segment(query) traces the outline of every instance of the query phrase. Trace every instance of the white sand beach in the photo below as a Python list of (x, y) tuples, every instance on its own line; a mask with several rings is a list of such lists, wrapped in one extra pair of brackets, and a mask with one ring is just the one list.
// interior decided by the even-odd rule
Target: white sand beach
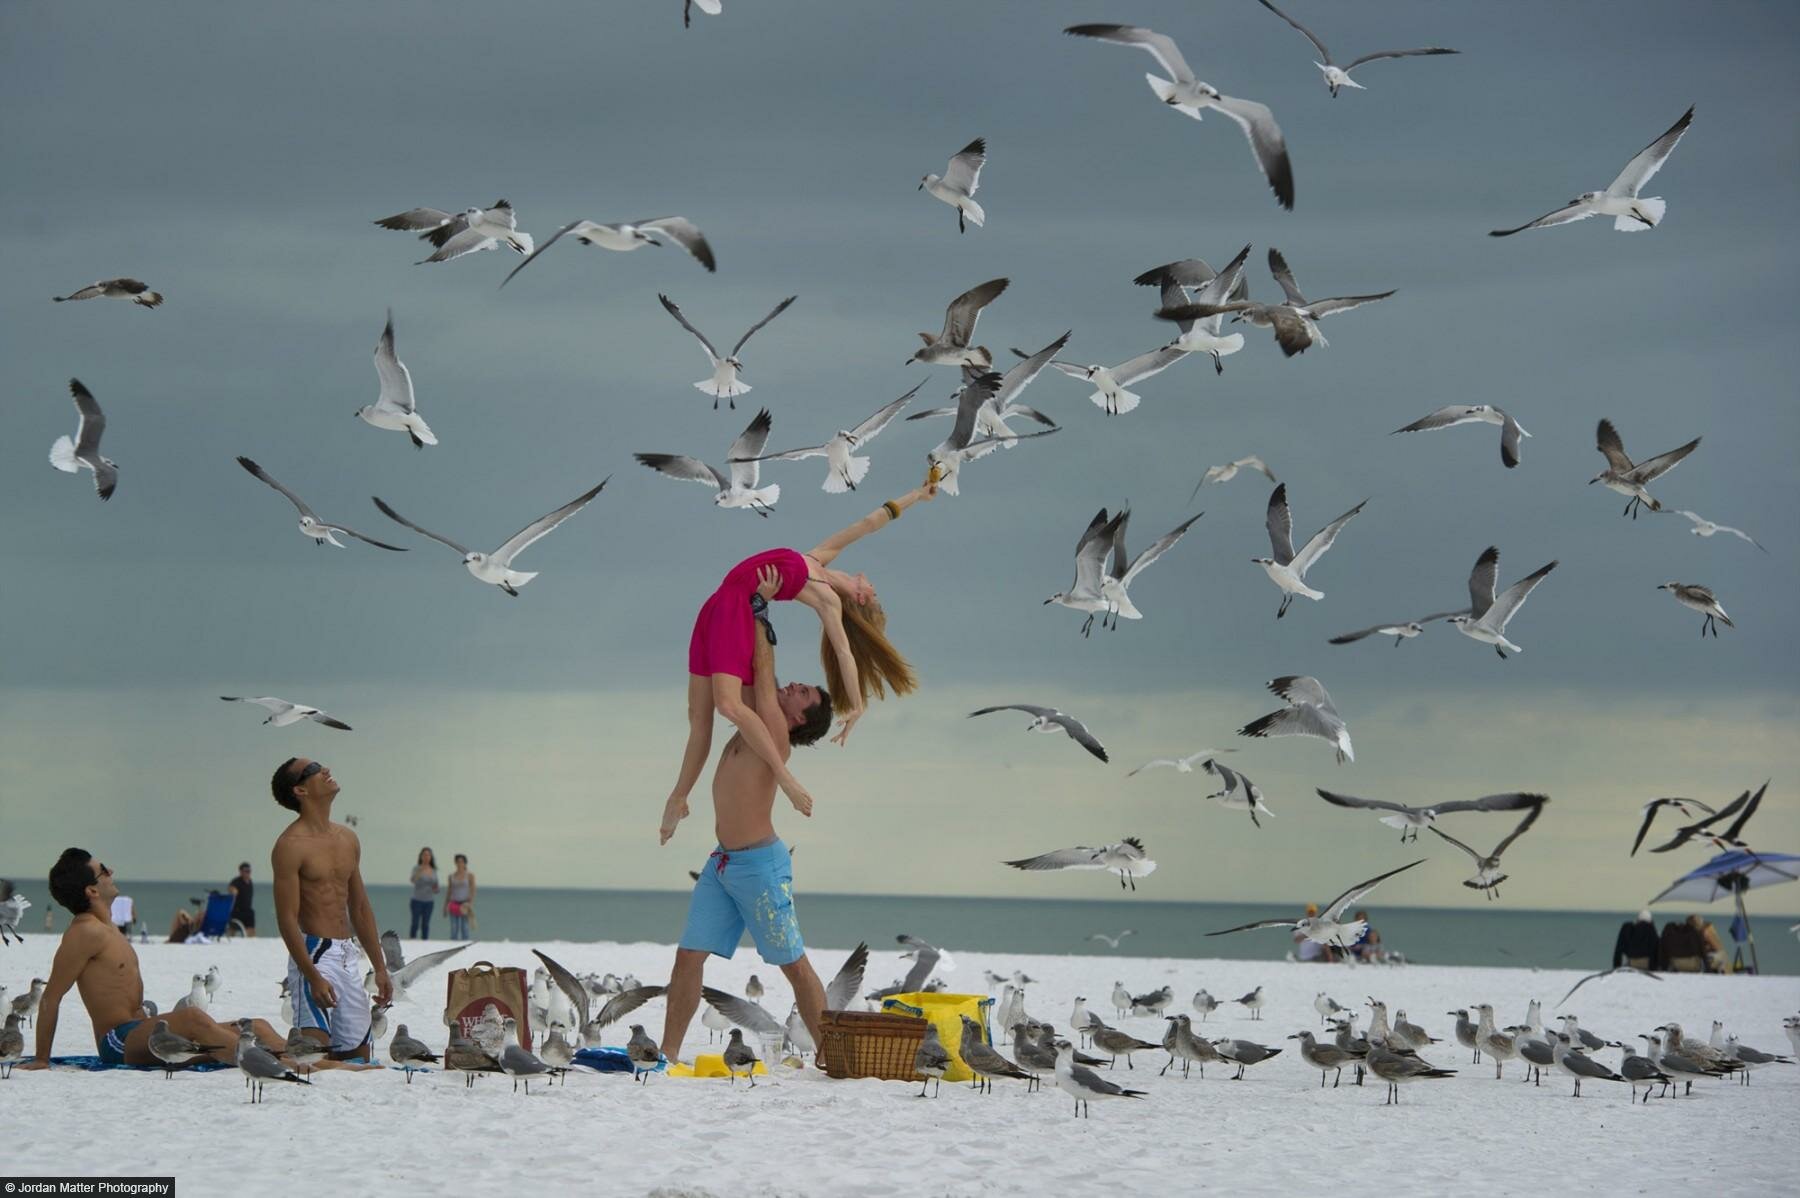
[[(465, 1088), (460, 1075), (320, 1074), (310, 1088), (270, 1085), (264, 1105), (250, 1105), (236, 1070), (164, 1078), (156, 1071), (18, 1073), (0, 1085), (5, 1173), (175, 1175), (181, 1194), (391, 1193), (425, 1184), (554, 1194), (835, 1195), (1193, 1193), (1216, 1186), (1238, 1195), (1303, 1193), (1329, 1186), (1334, 1195), (1525, 1194), (1656, 1192), (1771, 1193), (1793, 1184), (1792, 1136), (1800, 1106), (1800, 1066), (1758, 1068), (1749, 1087), (1705, 1080), (1690, 1096), (1630, 1105), (1625, 1085), (1590, 1081), (1577, 1101), (1565, 1076), (1547, 1074), (1541, 1088), (1522, 1084), (1516, 1062), (1501, 1082), (1453, 1042), (1450, 1009), (1488, 1000), (1504, 1023), (1523, 1020), (1528, 999), (1543, 999), (1546, 1017), (1580, 972), (1407, 966), (1393, 967), (957, 953), (950, 990), (981, 993), (983, 970), (1029, 974), (1028, 1011), (1065, 1029), (1077, 993), (1108, 1018), (1113, 981), (1141, 994), (1168, 983), (1182, 1012), (1200, 987), (1225, 1000), (1263, 984), (1268, 1005), (1258, 1021), (1228, 1002), (1203, 1025), (1209, 1036), (1250, 1038), (1286, 1050), (1233, 1082), (1224, 1068), (1190, 1080), (1156, 1076), (1166, 1054), (1146, 1052), (1116, 1078), (1149, 1094), (1141, 1101), (1094, 1103), (1091, 1120), (1074, 1119), (1067, 1095), (1000, 1081), (990, 1097), (950, 1084), (933, 1100), (903, 1082), (843, 1081), (779, 1068), (756, 1087), (656, 1075), (640, 1087), (621, 1074), (572, 1073), (565, 1085), (516, 1094), (503, 1076)], [(1623, 1041), (1672, 1019), (1704, 1038), (1714, 1019), (1763, 1052), (1789, 1052), (1780, 1020), (1800, 1007), (1800, 978), (1671, 976), (1659, 982), (1623, 975), (1588, 983), (1569, 1004), (1587, 1029)], [(1321, 989), (1348, 1006), (1376, 996), (1448, 1042), (1425, 1055), (1457, 1077), (1404, 1087), (1400, 1107), (1383, 1106), (1381, 1085), (1324, 1089), (1285, 1036), (1321, 1023), (1311, 1003)], [(190, 975), (216, 963), (223, 979), (212, 1014), (277, 1019), (283, 946), (268, 938), (204, 946), (137, 945), (148, 996), (166, 1009), (187, 990)], [(531, 969), (538, 946), (578, 973), (611, 971), (664, 981), (672, 950), (657, 944), (497, 943), (473, 946), (465, 956)], [(790, 1003), (785, 981), (748, 949), (709, 968), (708, 982), (739, 993), (753, 971), (770, 985), (763, 1005), (782, 1016)], [(442, 975), (423, 980), (389, 1017), (441, 1050)], [(0, 952), (0, 981), (17, 994), (33, 975), (46, 977), (56, 940), (39, 934)], [(73, 991), (63, 1006), (55, 1053), (92, 1054), (89, 1025)], [(867, 989), (904, 971), (895, 952), (874, 952)], [(1136, 1017), (1121, 1025), (1146, 1039), (1160, 1040), (1163, 1021)], [(827, 978), (847, 954), (826, 949), (813, 958)], [(653, 1035), (661, 1033), (660, 1002), (640, 1011)], [(695, 1020), (686, 1051), (705, 1046), (706, 1030)]]

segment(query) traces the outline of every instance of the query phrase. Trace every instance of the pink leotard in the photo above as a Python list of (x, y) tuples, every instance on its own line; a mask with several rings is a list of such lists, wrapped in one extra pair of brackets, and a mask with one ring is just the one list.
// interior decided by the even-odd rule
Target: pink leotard
[(811, 574), (804, 555), (792, 549), (776, 548), (759, 553), (735, 565), (700, 610), (695, 623), (689, 649), (689, 674), (708, 676), (721, 673), (735, 675), (746, 685), (753, 684), (754, 619), (749, 600), (758, 587), (758, 572), (766, 565), (775, 565), (781, 573), (781, 585), (774, 599), (793, 600), (801, 591)]

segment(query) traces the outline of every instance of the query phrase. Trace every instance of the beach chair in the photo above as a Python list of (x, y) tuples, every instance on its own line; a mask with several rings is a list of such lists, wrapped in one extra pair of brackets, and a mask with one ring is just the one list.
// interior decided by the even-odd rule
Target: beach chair
[(197, 931), (211, 939), (243, 937), (246, 932), (241, 922), (231, 918), (231, 912), (235, 903), (235, 897), (228, 892), (209, 890), (203, 915)]

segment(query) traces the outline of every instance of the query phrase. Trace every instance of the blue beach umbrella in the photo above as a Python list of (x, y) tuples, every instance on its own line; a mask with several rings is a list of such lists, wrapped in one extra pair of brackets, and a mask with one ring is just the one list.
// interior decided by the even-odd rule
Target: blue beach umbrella
[[(1760, 972), (1743, 897), (1744, 893), (1756, 887), (1800, 880), (1800, 855), (1753, 852), (1744, 848), (1724, 852), (1678, 879), (1653, 899), (1652, 903), (1677, 900), (1709, 904), (1728, 895), (1734, 898), (1737, 910), (1733, 928), (1734, 939), (1749, 940), (1753, 968)], [(1738, 926), (1743, 928), (1744, 936), (1737, 936)]]

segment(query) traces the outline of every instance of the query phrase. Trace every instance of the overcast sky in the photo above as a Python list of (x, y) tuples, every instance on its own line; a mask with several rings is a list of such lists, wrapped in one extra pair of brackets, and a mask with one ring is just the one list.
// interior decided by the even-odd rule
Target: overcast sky
[[(901, 364), (953, 295), (991, 276), (1013, 279), (978, 331), (999, 354), (1074, 330), (1067, 357), (1115, 364), (1169, 337), (1132, 275), (1179, 256), (1222, 263), (1251, 242), (1251, 294), (1271, 297), (1265, 250), (1280, 247), (1309, 295), (1399, 292), (1324, 326), (1332, 344), (1286, 360), (1259, 329), (1219, 376), (1199, 357), (1144, 383), (1137, 412), (1107, 419), (1074, 380), (1047, 374), (1026, 396), (1064, 431), (971, 465), (962, 485), (843, 560), (873, 575), (923, 690), (870, 712), (849, 744), (796, 754), (817, 814), (777, 822), (805, 853), (802, 888), (1019, 895), (1106, 895), (1103, 878), (1015, 876), (997, 859), (1138, 833), (1151, 845), (1158, 898), (1320, 898), (1403, 859), (1389, 829), (1318, 802), (1313, 786), (1416, 802), (1531, 788), (1554, 804), (1509, 857), (1517, 905), (1633, 908), (1703, 853), (1626, 859), (1637, 804), (1670, 793), (1719, 802), (1773, 777), (1754, 844), (1800, 849), (1796, 804), (1796, 340), (1785, 305), (1800, 258), (1790, 216), (1800, 154), (1799, 10), (1787, 5), (1480, 5), (1292, 3), (1343, 60), (1382, 46), (1455, 45), (1461, 56), (1371, 64), (1333, 101), (1302, 37), (1252, 1), (999, 4), (957, 0), (842, 6), (743, 0), (683, 31), (679, 3), (588, 4), (435, 2), (263, 7), (14, 2), (0, 8), (0, 328), (9, 394), (0, 409), (0, 516), (12, 565), (0, 574), (0, 873), (39, 880), (65, 843), (91, 845), (139, 877), (200, 878), (265, 849), (281, 825), (266, 777), (290, 753), (328, 759), (362, 821), (370, 880), (399, 880), (419, 843), (461, 842), (490, 883), (665, 887), (709, 847), (705, 804), (676, 845), (658, 851), (653, 832), (682, 751), (685, 648), (695, 610), (733, 561), (776, 543), (804, 548), (916, 481), (944, 425), (895, 423), (860, 494), (824, 495), (818, 462), (770, 467), (784, 495), (767, 522), (636, 466), (632, 451), (689, 452), (716, 462), (759, 406), (774, 413), (771, 448), (816, 443), (926, 378), (919, 404), (945, 402), (955, 372)], [(420, 243), (369, 222), (408, 207), (485, 205), (504, 195), (540, 242), (567, 220), (690, 216), (717, 250), (716, 276), (673, 248), (620, 255), (561, 242), (502, 292), (509, 252), (416, 268)], [(1277, 209), (1234, 125), (1161, 111), (1143, 82), (1148, 55), (1059, 33), (1092, 20), (1138, 21), (1175, 36), (1203, 79), (1274, 108), (1294, 159), (1296, 210)], [(1130, 504), (1135, 549), (1203, 507), (1207, 515), (1132, 591), (1146, 619), (1082, 640), (1077, 615), (1040, 602), (1070, 582), (1073, 544), (1096, 509)], [(1329, 597), (1272, 618), (1279, 596), (1258, 568), (1268, 485), (1254, 474), (1187, 499), (1204, 467), (1253, 452), (1288, 482), (1297, 539), (1366, 497), (1370, 503), (1308, 579)], [(1508, 634), (1526, 650), (1507, 662), (1441, 624), (1413, 643), (1326, 644), (1334, 633), (1459, 605), (1474, 558), (1497, 544), (1503, 583), (1559, 560)], [(1669, 201), (1662, 227), (1627, 237), (1601, 219), (1498, 241), (1484, 236), (1600, 186), (1693, 103), (1694, 127), (1649, 190)], [(1606, 415), (1640, 459), (1704, 434), (1703, 446), (1655, 489), (1665, 504), (1750, 530), (1767, 548), (1690, 536), (1678, 516), (1619, 517), (1623, 501), (1595, 486), (1594, 422)], [(604, 494), (520, 563), (543, 573), (516, 600), (471, 580), (448, 550), (389, 524), (368, 497), (482, 549), (610, 475)], [(1340, 768), (1318, 742), (1242, 740), (1232, 730), (1275, 705), (1263, 682), (1287, 672), (1319, 676), (1349, 720), (1359, 759)], [(1278, 814), (1261, 832), (1202, 801), (1206, 779), (1124, 773), (1145, 758), (1231, 744)], [(745, 350), (751, 392), (732, 413), (692, 389), (707, 363), (654, 298), (662, 290), (725, 342), (790, 293), (800, 299)], [(438, 446), (423, 451), (351, 418), (377, 391), (370, 353), (388, 308)], [(44, 463), (51, 440), (74, 429), (70, 376), (98, 396), (122, 479), (111, 503)], [(986, 227), (966, 234), (916, 183), (974, 136), (987, 137)], [(1389, 431), (1451, 401), (1504, 405), (1533, 433), (1517, 471), (1501, 468), (1493, 428), (1391, 437)], [(286, 504), (231, 461), (251, 455), (328, 517), (413, 550), (313, 549)], [(1110, 768), (1006, 715), (964, 720), (974, 705), (1052, 703), (1083, 717), (1113, 751)], [(269, 729), (218, 694), (277, 694), (327, 707), (357, 730)], [(1439, 843), (1389, 902), (1460, 904), (1467, 862)], [(136, 275), (169, 297), (156, 312), (113, 301), (53, 306), (48, 297), (112, 275)], [(1713, 640), (1656, 583), (1710, 584), (1738, 624)], [(781, 611), (781, 676), (817, 676), (814, 619)], [(1506, 833), (1506, 817), (1460, 817), (1454, 829), (1484, 848)]]

